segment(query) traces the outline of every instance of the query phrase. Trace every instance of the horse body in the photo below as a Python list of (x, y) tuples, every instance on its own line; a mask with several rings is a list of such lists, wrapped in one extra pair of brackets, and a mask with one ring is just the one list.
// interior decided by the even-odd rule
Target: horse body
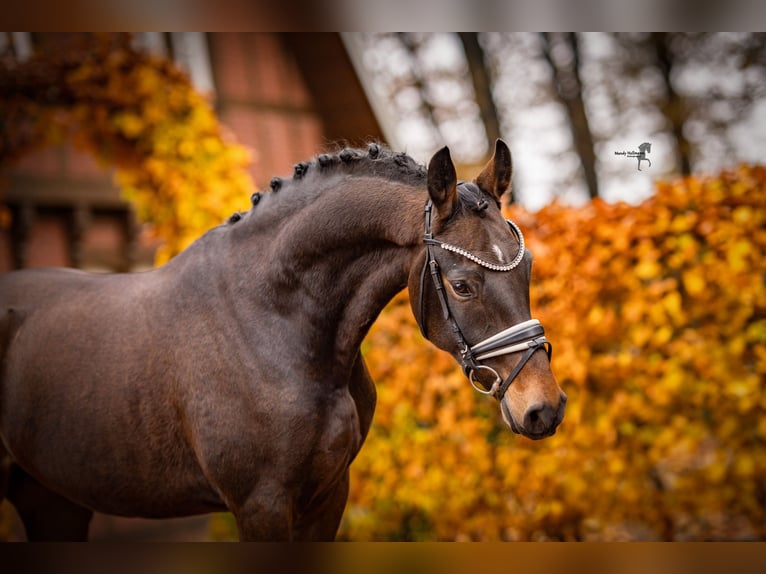
[[(387, 168), (405, 172), (398, 178), (372, 172), (352, 177), (343, 169), (289, 185), (305, 189), (268, 194), (248, 213), (207, 233), (164, 267), (140, 274), (94, 275), (72, 270), (25, 270), (0, 277), (0, 498), (7, 496), (19, 512), (30, 539), (84, 539), (93, 510), (125, 516), (170, 517), (230, 509), (235, 515), (241, 539), (332, 539), (338, 527), (348, 494), (348, 469), (369, 431), (375, 404), (375, 389), (359, 351), (364, 334), (387, 302), (410, 281), (423, 258), (419, 221), (427, 196), (422, 173), (399, 160)], [(440, 326), (434, 326), (432, 339), (439, 344)]]
[[(167, 344), (156, 346), (163, 335), (151, 327), (152, 299), (131, 293), (139, 290), (134, 276), (97, 277), (63, 270), (44, 270), (9, 275), (2, 285), (7, 305), (18, 318), (4, 364), (0, 417), (5, 441), (15, 461), (29, 473), (91, 509), (98, 500), (105, 512), (122, 513), (138, 504), (137, 512), (162, 513), (186, 494), (181, 486), (178, 497), (149, 492), (135, 492), (148, 484), (143, 473), (158, 472), (157, 480), (167, 484), (182, 484), (192, 478), (193, 450), (178, 448), (183, 432), (182, 423), (174, 415), (172, 397), (175, 373), (181, 370)], [(79, 469), (88, 469), (89, 483), (84, 485)], [(90, 311), (96, 301), (99, 309), (98, 321)]]
[[(326, 235), (320, 243), (307, 224), (284, 246), (278, 237), (234, 237), (257, 232), (242, 223), (213, 230), (163, 268), (140, 274), (95, 275), (69, 270), (27, 270), (0, 278), (6, 343), (0, 397), (0, 429), (18, 471), (87, 508), (120, 516), (168, 517), (259, 505), (258, 527), (274, 533), (268, 514), (286, 526), (299, 526), (306, 509), (346, 484), (348, 466), (358, 451), (371, 422), (375, 392), (358, 350), (365, 330), (386, 302), (405, 285), (407, 269), (400, 258), (376, 255), (391, 248), (354, 245), (345, 232), (345, 246), (334, 245)], [(285, 257), (286, 264), (269, 273), (259, 272), (271, 257)], [(375, 259), (374, 273), (355, 271), (354, 259), (362, 259), (366, 270)], [(331, 253), (332, 265), (325, 264), (317, 250)], [(357, 214), (364, 211), (345, 201), (345, 210)], [(346, 259), (343, 274), (338, 278), (338, 259)], [(263, 210), (257, 215), (267, 221), (272, 215)], [(330, 192), (317, 201), (335, 201)], [(318, 224), (309, 208), (305, 218)], [(373, 197), (355, 194), (357, 201)]]

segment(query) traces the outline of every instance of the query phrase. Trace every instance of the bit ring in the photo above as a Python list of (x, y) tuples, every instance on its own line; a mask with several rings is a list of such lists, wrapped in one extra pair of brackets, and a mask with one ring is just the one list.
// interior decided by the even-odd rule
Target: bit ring
[[(502, 379), (496, 370), (486, 365), (477, 365), (469, 372), (469, 380), (473, 388), (478, 392), (482, 394), (494, 396), (497, 391), (498, 387), (502, 381)], [(482, 384), (474, 379), (474, 374), (481, 369), (494, 373), (495, 380), (487, 391)]]

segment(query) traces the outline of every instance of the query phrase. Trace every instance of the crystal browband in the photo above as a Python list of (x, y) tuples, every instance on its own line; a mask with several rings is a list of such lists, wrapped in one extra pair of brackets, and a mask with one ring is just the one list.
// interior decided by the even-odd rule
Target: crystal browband
[(430, 244), (438, 246), (445, 250), (458, 254), (484, 267), (494, 271), (505, 272), (515, 269), (523, 259), (525, 251), (525, 243), (523, 235), (518, 226), (510, 220), (506, 220), (510, 228), (517, 237), (519, 241), (519, 249), (513, 261), (504, 265), (500, 265), (489, 262), (457, 246), (434, 239), (427, 238), (425, 241)]

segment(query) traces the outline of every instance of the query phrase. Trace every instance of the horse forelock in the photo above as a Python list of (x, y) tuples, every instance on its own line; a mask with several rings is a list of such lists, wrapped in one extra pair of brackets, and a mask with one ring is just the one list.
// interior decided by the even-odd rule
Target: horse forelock
[(478, 214), (483, 218), (489, 206), (490, 202), (497, 202), (473, 183), (463, 183), (458, 186), (458, 201), (459, 209), (463, 211), (471, 211)]

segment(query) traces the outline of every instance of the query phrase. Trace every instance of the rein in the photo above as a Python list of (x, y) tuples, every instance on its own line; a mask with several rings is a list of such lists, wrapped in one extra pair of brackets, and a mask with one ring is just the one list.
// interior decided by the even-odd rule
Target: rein
[[(526, 364), (537, 350), (544, 349), (550, 362), (552, 351), (552, 344), (544, 335), (544, 329), (538, 320), (531, 319), (512, 326), (473, 345), (468, 343), (450, 309), (438, 262), (433, 254), (436, 247), (458, 254), (492, 271), (507, 272), (516, 268), (523, 258), (525, 250), (523, 234), (516, 224), (506, 219), (510, 229), (519, 240), (519, 251), (511, 264), (499, 265), (486, 261), (464, 249), (435, 239), (431, 229), (431, 224), (433, 204), (430, 198), (425, 207), (425, 222), (424, 243), (426, 247), (426, 257), (420, 279), (419, 323), (422, 335), (427, 338), (427, 332), (425, 312), (425, 286), (427, 277), (430, 276), (439, 300), (444, 319), (449, 324), (459, 348), (462, 368), (474, 389), (481, 393), (493, 396), (499, 401)], [(502, 355), (519, 353), (524, 352), (519, 362), (505, 380), (491, 367), (480, 363), (484, 360)], [(474, 377), (481, 371), (487, 371), (496, 378), (488, 389)], [(471, 185), (463, 183), (459, 185)]]

